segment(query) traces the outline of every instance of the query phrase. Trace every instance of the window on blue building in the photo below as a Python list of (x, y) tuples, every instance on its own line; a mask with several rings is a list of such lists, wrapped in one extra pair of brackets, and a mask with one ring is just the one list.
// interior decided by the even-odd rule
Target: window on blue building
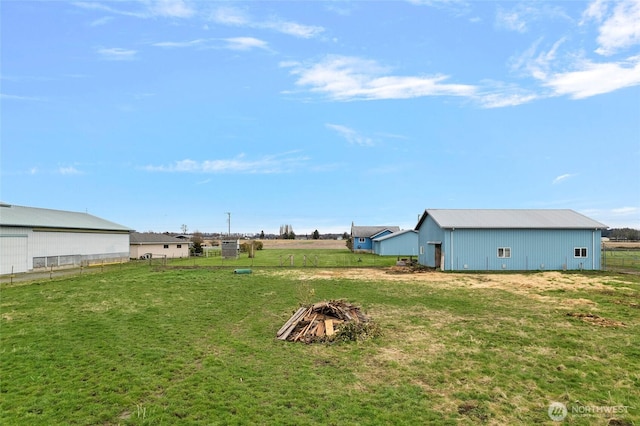
[(509, 247), (499, 247), (498, 250), (497, 254), (498, 258), (510, 258), (511, 256), (511, 248)]
[(574, 257), (579, 258), (586, 258), (588, 253), (586, 247), (577, 247), (575, 248), (574, 249)]

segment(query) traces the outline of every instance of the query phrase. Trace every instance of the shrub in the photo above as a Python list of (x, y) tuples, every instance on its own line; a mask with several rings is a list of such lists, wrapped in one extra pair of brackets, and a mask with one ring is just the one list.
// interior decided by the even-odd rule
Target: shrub
[(249, 242), (244, 242), (240, 244), (240, 252), (243, 253), (247, 253), (251, 254), (251, 247), (253, 246), (254, 251), (263, 249), (263, 243), (260, 241), (251, 241)]
[(382, 336), (382, 331), (379, 325), (373, 321), (361, 322), (350, 321), (341, 324), (335, 336), (335, 341), (362, 341)]

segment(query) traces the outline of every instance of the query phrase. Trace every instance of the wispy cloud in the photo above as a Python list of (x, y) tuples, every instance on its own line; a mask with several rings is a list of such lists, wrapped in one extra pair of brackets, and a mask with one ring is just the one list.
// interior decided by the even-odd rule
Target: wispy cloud
[(251, 37), (235, 37), (233, 38), (228, 38), (223, 40), (227, 43), (226, 47), (233, 50), (250, 50), (255, 48), (264, 49), (268, 49), (267, 43), (259, 39)]
[(580, 99), (611, 92), (624, 88), (640, 85), (640, 56), (634, 56), (625, 61), (604, 63), (595, 63), (588, 60), (584, 60), (577, 64), (576, 70), (551, 74), (543, 84), (553, 89), (555, 95), (567, 95), (575, 99)]
[(197, 39), (186, 41), (169, 41), (152, 43), (152, 46), (164, 48), (191, 48), (214, 49), (220, 49), (241, 50), (245, 51), (253, 49), (260, 49), (269, 50), (268, 43), (262, 40), (252, 37), (231, 37), (233, 38), (211, 39)]
[(7, 100), (18, 101), (22, 101), (26, 102), (35, 101), (40, 102), (45, 101), (45, 99), (40, 97), (27, 96), (15, 95), (11, 95), (2, 93), (1, 95), (0, 93), (0, 99)]
[(531, 23), (543, 20), (555, 19), (570, 20), (563, 8), (550, 5), (547, 3), (540, 2), (530, 3), (523, 2), (519, 3), (504, 3), (507, 5), (516, 4), (511, 8), (499, 7), (497, 8), (495, 24), (499, 28), (520, 33), (525, 33), (529, 31)]
[(101, 48), (97, 49), (97, 53), (105, 60), (118, 61), (126, 61), (135, 59), (137, 52), (136, 50), (127, 49), (119, 48)]
[(348, 143), (361, 146), (372, 146), (374, 143), (372, 139), (368, 137), (364, 136), (360, 134), (356, 131), (346, 126), (335, 124), (331, 124), (329, 123), (324, 126), (330, 129), (335, 131), (342, 137), (348, 141)]
[[(98, 2), (92, 2), (82, 1), (72, 3), (77, 7), (89, 10), (95, 10), (118, 15), (146, 19), (158, 17), (173, 18), (190, 18), (197, 12), (190, 3), (182, 0), (167, 0), (145, 1), (147, 0), (133, 3), (119, 3), (123, 8), (112, 7), (116, 3), (112, 2), (108, 5)], [(124, 9), (124, 4), (129, 6), (133, 4), (139, 8), (135, 10), (128, 10)]]
[(477, 89), (470, 85), (445, 83), (449, 76), (442, 75), (428, 76), (399, 76), (391, 75), (388, 69), (374, 61), (356, 57), (340, 56), (328, 56), (318, 62), (309, 64), (295, 63), (284, 63), (280, 66), (292, 67), (290, 73), (298, 77), (296, 86), (308, 88), (312, 92), (322, 94), (333, 100), (343, 100), (406, 99), (427, 96), (472, 96)]
[(469, 0), (406, 0), (407, 2), (417, 6), (426, 6), (434, 8), (446, 10), (450, 11), (453, 15), (459, 16), (468, 13), (471, 8)]
[(548, 51), (538, 51), (543, 39), (536, 40), (525, 52), (511, 60), (511, 70), (517, 72), (529, 75), (538, 80), (546, 80), (551, 72), (558, 58), (558, 52), (566, 38), (561, 38), (554, 43)]
[(254, 160), (246, 159), (244, 153), (232, 159), (223, 159), (198, 161), (189, 159), (180, 160), (168, 165), (148, 165), (143, 167), (144, 170), (151, 172), (197, 173), (214, 174), (233, 173), (256, 174), (264, 174), (287, 173), (306, 165), (310, 157), (299, 155), (295, 151), (280, 154), (264, 156)]
[(622, 208), (618, 208), (612, 209), (612, 211), (611, 212), (616, 215), (636, 215), (640, 214), (640, 207), (620, 207)]
[(577, 175), (575, 174), (564, 174), (556, 177), (552, 182), (553, 185), (555, 185), (565, 181), (568, 179), (573, 177)]
[(84, 173), (73, 166), (62, 166), (57, 169), (57, 173), (64, 175), (77, 175), (84, 174)]
[(194, 15), (195, 11), (188, 3), (182, 0), (158, 0), (149, 4), (149, 11), (155, 16), (178, 18), (188, 18)]
[(192, 40), (186, 41), (171, 42), (173, 41), (160, 42), (152, 43), (152, 46), (167, 48), (186, 48), (202, 46), (207, 43), (207, 39), (196, 39)]
[(539, 99), (540, 95), (531, 90), (527, 90), (516, 86), (497, 83), (488, 84), (491, 88), (479, 93), (475, 99), (483, 108), (501, 108), (521, 105)]
[(565, 40), (564, 38), (555, 42), (547, 51), (540, 49), (541, 40), (538, 40), (520, 56), (512, 60), (512, 70), (528, 75), (539, 81), (541, 87), (549, 90), (539, 93), (539, 97), (562, 96), (568, 96), (573, 99), (581, 99), (612, 92), (624, 88), (640, 85), (640, 55), (609, 62), (595, 62), (587, 58), (580, 52), (572, 52), (559, 54)]
[(269, 30), (301, 38), (309, 39), (317, 36), (324, 32), (324, 28), (317, 26), (313, 26), (301, 24), (294, 22), (283, 20), (276, 16), (272, 16), (264, 20), (256, 19), (249, 15), (245, 10), (235, 7), (226, 6), (215, 9), (210, 16), (210, 20), (218, 24)]
[(583, 24), (593, 21), (599, 24), (597, 41), (599, 45), (595, 52), (601, 55), (608, 56), (635, 45), (640, 44), (640, 5), (640, 1), (634, 0), (618, 0), (614, 1), (604, 0), (597, 0), (592, 2), (583, 14)]
[(522, 8), (516, 9), (507, 10), (499, 6), (496, 17), (496, 25), (500, 28), (505, 28), (505, 29), (517, 32), (522, 33), (526, 32), (528, 28), (527, 25), (527, 21), (525, 17), (526, 11), (521, 9)]
[(144, 18), (148, 17), (150, 15), (142, 10), (136, 11), (130, 11), (119, 9), (113, 8), (98, 2), (73, 2), (72, 4), (77, 7), (89, 10), (93, 10), (131, 17)]
[(106, 24), (113, 20), (113, 17), (109, 16), (105, 16), (105, 17), (100, 18), (93, 21), (89, 23), (89, 26), (94, 27), (98, 27)]

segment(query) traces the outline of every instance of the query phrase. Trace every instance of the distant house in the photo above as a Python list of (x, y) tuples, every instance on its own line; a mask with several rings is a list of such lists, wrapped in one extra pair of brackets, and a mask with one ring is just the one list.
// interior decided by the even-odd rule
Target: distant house
[(53, 267), (69, 267), (107, 262), (129, 261), (129, 228), (86, 213), (47, 209), (4, 204), (0, 204), (0, 274), (18, 273)]
[(189, 243), (180, 238), (165, 234), (157, 233), (144, 233), (132, 232), (130, 239), (130, 258), (135, 259), (154, 257), (167, 258), (178, 258), (189, 257)]
[(405, 230), (396, 232), (379, 237), (373, 238), (373, 253), (383, 256), (418, 256), (418, 232), (414, 230)]
[(601, 232), (607, 226), (571, 210), (470, 210), (426, 209), (415, 229), (418, 233), (419, 255), (418, 262), (423, 265), (448, 271), (479, 270), (599, 270), (601, 255)]
[(352, 223), (351, 230), (351, 236), (353, 244), (352, 251), (355, 252), (373, 252), (373, 239), (382, 237), (389, 234), (400, 231), (399, 226), (354, 226)]

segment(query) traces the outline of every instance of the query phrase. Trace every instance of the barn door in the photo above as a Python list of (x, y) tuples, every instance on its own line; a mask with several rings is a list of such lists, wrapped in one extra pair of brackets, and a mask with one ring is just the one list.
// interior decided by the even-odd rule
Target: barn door
[(28, 271), (28, 239), (26, 235), (0, 235), (0, 252), (2, 255), (0, 258), (0, 274), (7, 274), (24, 272)]
[(435, 260), (434, 264), (437, 269), (441, 268), (441, 244), (436, 244), (435, 247)]

